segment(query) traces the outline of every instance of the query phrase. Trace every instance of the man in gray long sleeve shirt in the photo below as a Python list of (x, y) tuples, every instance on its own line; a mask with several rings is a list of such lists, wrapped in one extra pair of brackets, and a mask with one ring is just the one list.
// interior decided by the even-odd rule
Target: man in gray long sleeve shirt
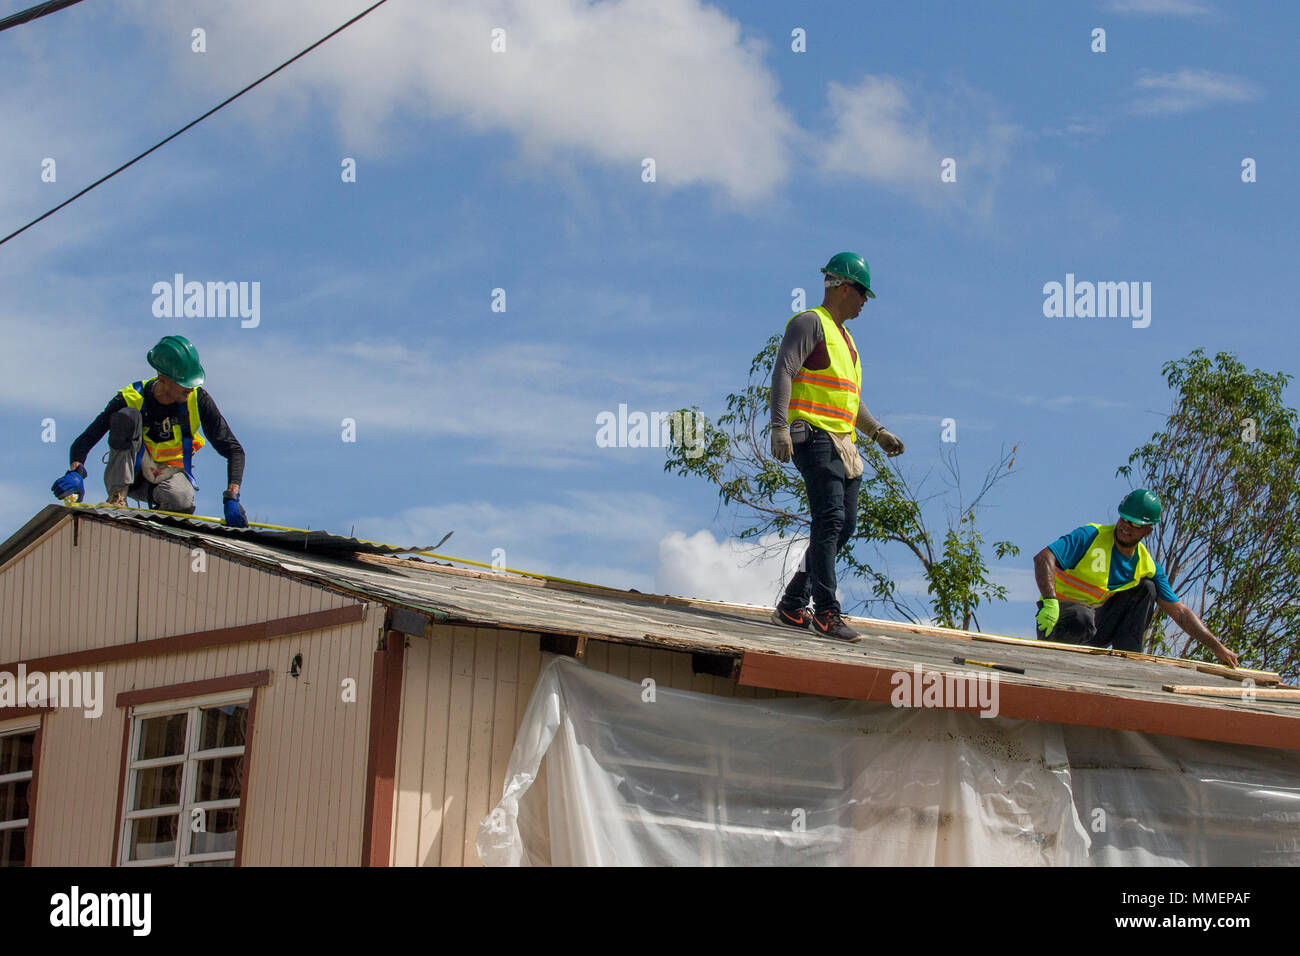
[[(854, 532), (863, 464), (854, 443), (854, 427), (875, 440), (890, 457), (903, 453), (904, 444), (877, 421), (860, 401), (861, 367), (857, 348), (843, 323), (857, 316), (871, 293), (869, 266), (860, 255), (840, 252), (823, 269), (826, 289), (822, 305), (790, 318), (774, 366), (771, 389), (772, 453), (781, 462), (793, 460), (805, 481), (812, 515), (809, 546), (799, 570), (791, 579), (772, 616), (773, 623), (799, 628), (846, 641), (858, 640), (858, 635), (843, 622), (836, 594), (835, 557)], [(816, 612), (806, 607), (811, 597)]]

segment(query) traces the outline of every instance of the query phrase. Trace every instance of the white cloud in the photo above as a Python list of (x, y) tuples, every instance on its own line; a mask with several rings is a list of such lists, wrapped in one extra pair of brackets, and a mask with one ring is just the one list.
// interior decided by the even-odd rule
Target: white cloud
[(757, 544), (728, 537), (719, 542), (708, 530), (701, 530), (689, 536), (676, 530), (660, 540), (658, 564), (655, 575), (655, 591), (677, 596), (767, 607), (772, 607), (779, 596), (782, 585), (801, 560), (806, 546), (806, 538), (794, 537), (782, 539), (775, 535), (763, 536)]
[(1133, 112), (1146, 115), (1176, 114), (1210, 107), (1221, 103), (1246, 102), (1260, 97), (1260, 91), (1254, 84), (1242, 78), (1201, 69), (1185, 68), (1172, 73), (1159, 74), (1149, 73), (1140, 76), (1134, 84), (1137, 94), (1129, 106)]
[(1112, 12), (1126, 14), (1160, 16), (1191, 17), (1204, 17), (1214, 14), (1214, 8), (1198, 0), (1109, 0), (1105, 8)]
[(926, 125), (915, 115), (909, 99), (897, 82), (889, 77), (866, 76), (855, 88), (832, 82), (828, 89), (829, 104), (835, 121), (835, 133), (823, 146), (823, 165), (828, 172), (843, 172), (886, 183), (914, 187), (937, 181), (939, 161), (944, 155), (932, 141)]
[[(998, 178), (1010, 160), (1012, 148), (1021, 134), (1017, 127), (999, 119), (1000, 109), (988, 96), (964, 84), (954, 84), (940, 96), (912, 95), (893, 77), (867, 75), (855, 87), (831, 82), (827, 93), (834, 129), (818, 143), (818, 158), (827, 176), (861, 179), (897, 189), (928, 206), (959, 205), (986, 218), (991, 215)], [(942, 183), (940, 162), (949, 157), (956, 161), (957, 183)]]
[[(380, 8), (258, 89), (242, 111), (261, 128), (282, 131), (315, 103), (332, 109), (348, 147), (371, 156), (390, 149), (411, 114), (461, 123), (477, 132), (513, 134), (530, 164), (545, 166), (570, 152), (626, 172), (629, 182), (639, 184), (643, 157), (656, 159), (658, 188), (699, 184), (718, 188), (739, 202), (770, 193), (787, 175), (795, 124), (777, 99), (778, 83), (762, 61), (763, 44), (743, 35), (738, 21), (697, 0), (661, 0), (652, 4), (623, 0), (461, 0), (441, 3), (393, 3)], [(358, 12), (356, 0), (324, 0), (247, 4), (202, 0), (182, 6), (137, 2), (133, 7), (144, 24), (167, 38), (209, 22), (208, 53), (200, 57), (178, 50), (175, 75), (182, 84), (203, 83), (210, 93), (231, 88), (231, 78), (258, 75)], [(492, 30), (505, 29), (506, 52), (492, 52)]]

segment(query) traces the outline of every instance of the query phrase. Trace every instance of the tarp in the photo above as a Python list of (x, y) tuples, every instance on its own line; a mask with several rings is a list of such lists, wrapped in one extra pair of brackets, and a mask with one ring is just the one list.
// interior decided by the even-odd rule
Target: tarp
[(552, 657), (539, 676), (510, 760), (503, 799), (481, 823), (476, 844), (486, 865), (1095, 865), (1300, 863), (1300, 757), (1292, 753), (939, 710), (820, 698), (731, 698), (639, 684), (592, 670), (569, 658)]

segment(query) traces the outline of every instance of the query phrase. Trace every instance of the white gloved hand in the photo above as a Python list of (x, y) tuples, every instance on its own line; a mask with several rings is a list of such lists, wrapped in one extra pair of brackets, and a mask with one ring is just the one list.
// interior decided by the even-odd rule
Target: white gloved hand
[(877, 434), (875, 439), (877, 443), (886, 454), (890, 457), (894, 457), (903, 453), (905, 449), (904, 443), (895, 435), (887, 430), (882, 428)]
[(771, 433), (771, 451), (773, 456), (777, 461), (784, 462), (790, 461), (793, 451), (793, 444), (788, 427), (773, 426)]

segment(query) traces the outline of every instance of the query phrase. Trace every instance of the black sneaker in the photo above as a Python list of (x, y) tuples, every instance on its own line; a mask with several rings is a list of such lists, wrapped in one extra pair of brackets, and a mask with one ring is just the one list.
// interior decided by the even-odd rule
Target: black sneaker
[(790, 608), (780, 601), (769, 618), (774, 624), (800, 629), (809, 629), (813, 616), (811, 610), (806, 607)]
[(847, 642), (855, 642), (861, 640), (861, 635), (847, 626), (838, 611), (819, 611), (812, 615), (812, 629), (814, 633), (830, 637)]

